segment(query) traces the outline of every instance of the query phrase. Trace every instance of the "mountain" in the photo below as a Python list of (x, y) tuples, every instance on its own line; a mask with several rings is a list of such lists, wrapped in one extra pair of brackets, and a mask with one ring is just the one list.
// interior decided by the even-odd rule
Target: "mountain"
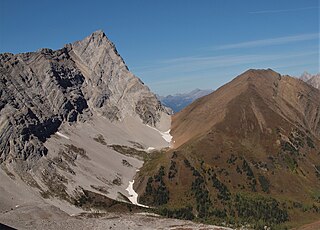
[(162, 104), (172, 109), (175, 114), (197, 99), (206, 95), (210, 94), (213, 91), (211, 90), (206, 90), (196, 89), (188, 93), (171, 95), (165, 96), (158, 96), (159, 100), (163, 103)]
[(305, 71), (305, 72), (302, 73), (300, 77), (300, 79), (306, 82), (312, 78), (313, 76), (313, 75)]
[(307, 72), (304, 72), (300, 77), (300, 79), (304, 81), (310, 85), (318, 89), (320, 89), (320, 73), (316, 74), (317, 75), (312, 75)]
[(129, 72), (125, 64), (112, 43), (107, 38), (103, 32), (97, 31), (83, 40), (67, 45), (61, 50), (53, 51), (49, 49), (42, 49), (38, 52), (14, 55), (6, 53), (0, 55), (1, 63), (1, 123), (2, 129), (0, 135), (3, 140), (0, 147), (2, 153), (0, 159), (5, 160), (11, 156), (17, 155), (25, 160), (29, 158), (36, 158), (48, 152), (41, 144), (51, 135), (55, 133), (63, 122), (75, 122), (95, 114), (100, 115), (110, 120), (122, 120), (127, 116), (137, 116), (146, 124), (154, 126), (159, 122), (163, 108), (157, 99), (141, 81)]
[(180, 112), (174, 115), (172, 121), (173, 149), (145, 163), (139, 174), (139, 183), (135, 186), (140, 196), (139, 201), (144, 204), (157, 206), (168, 216), (186, 216), (187, 212), (192, 213), (188, 217), (210, 222), (221, 223), (226, 221), (232, 224), (248, 224), (255, 229), (263, 229), (263, 226), (284, 227), (293, 227), (319, 219), (320, 213), (320, 164), (320, 91), (295, 78), (277, 73), (269, 69), (267, 70), (248, 70), (214, 92), (197, 100)]
[(318, 75), (315, 75), (310, 79), (307, 81), (308, 84), (318, 89), (320, 89), (320, 74), (316, 74)]
[[(156, 228), (194, 228), (223, 229), (215, 226), (206, 226), (183, 221), (162, 219), (144, 216), (146, 212), (154, 212), (167, 217), (215, 223), (245, 226), (260, 229), (265, 227), (294, 227), (319, 219), (320, 205), (320, 101), (320, 91), (297, 79), (281, 75), (271, 70), (249, 70), (214, 92), (198, 99), (171, 118), (169, 112), (143, 82), (130, 72), (113, 44), (102, 31), (97, 31), (82, 40), (69, 44), (58, 50), (41, 49), (36, 52), (18, 54), (4, 53), (0, 57), (0, 223), (14, 228), (47, 229), (125, 228), (145, 229)], [(197, 90), (186, 97), (192, 100), (202, 94)]]
[[(97, 31), (82, 40), (66, 45), (60, 50), (42, 49), (36, 52), (17, 54), (5, 53), (0, 55), (0, 160), (1, 170), (0, 201), (1, 213), (18, 208), (24, 208), (26, 212), (46, 212), (42, 207), (50, 204), (70, 214), (74, 214), (94, 208), (92, 200), (97, 199), (97, 204), (112, 203), (109, 198), (129, 203), (137, 204), (135, 193), (132, 187), (136, 171), (142, 166), (144, 158), (149, 150), (165, 148), (170, 145), (170, 128), (171, 118), (153, 93), (135, 76), (130, 72), (113, 44), (102, 31)], [(33, 210), (38, 207), (38, 211)]]
[(138, 194), (134, 191), (136, 173), (145, 161), (156, 156), (170, 147), (171, 137), (170, 132), (171, 118), (168, 114), (169, 110), (161, 104), (153, 93), (135, 76), (130, 72), (113, 44), (102, 31), (97, 31), (82, 40), (66, 45), (60, 50), (40, 49), (39, 51), (14, 55), (10, 53), (0, 54), (0, 218), (0, 224), (4, 229), (8, 226), (20, 229), (101, 229), (167, 229), (184, 227), (198, 229), (228, 229), (220, 227), (206, 225), (183, 220), (160, 218), (154, 212), (158, 210), (137, 203)]

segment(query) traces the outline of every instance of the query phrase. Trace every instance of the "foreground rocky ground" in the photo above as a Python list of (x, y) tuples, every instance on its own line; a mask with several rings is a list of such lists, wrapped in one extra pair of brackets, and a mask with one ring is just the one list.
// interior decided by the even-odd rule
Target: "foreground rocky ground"
[(0, 218), (0, 222), (8, 226), (18, 229), (55, 229), (67, 230), (80, 229), (117, 229), (121, 230), (128, 229), (204, 229), (212, 229), (216, 230), (229, 229), (226, 228), (201, 224), (195, 223), (188, 221), (174, 219), (170, 219), (153, 216), (147, 213), (136, 213), (132, 214), (128, 213), (84, 213), (74, 216), (70, 216), (51, 206), (42, 205), (38, 207), (32, 206), (25, 206), (14, 209), (1, 214)]
[(0, 229), (4, 229), (1, 223), (16, 229), (36, 229), (57, 230), (104, 229), (164, 229), (227, 229), (214, 226), (205, 225), (182, 220), (162, 218), (154, 214), (147, 213), (137, 210), (133, 212), (126, 211), (120, 207), (114, 211), (105, 211), (102, 213), (94, 212), (85, 212), (81, 209), (69, 204), (68, 202), (53, 198), (51, 199), (44, 199), (39, 193), (34, 191), (31, 187), (22, 182), (19, 178), (12, 180), (4, 171), (0, 170)]

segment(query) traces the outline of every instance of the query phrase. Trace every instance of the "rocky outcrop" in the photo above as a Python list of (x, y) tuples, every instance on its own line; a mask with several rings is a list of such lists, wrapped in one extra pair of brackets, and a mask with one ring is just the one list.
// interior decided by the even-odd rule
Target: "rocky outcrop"
[(320, 74), (316, 74), (318, 75), (315, 75), (310, 79), (307, 81), (308, 84), (318, 89), (320, 89)]
[(91, 115), (96, 114), (107, 117), (110, 121), (121, 120), (127, 116), (138, 116), (143, 123), (155, 126), (160, 119), (164, 109), (153, 93), (141, 81), (130, 72), (113, 44), (102, 31), (97, 31), (84, 39), (68, 45), (59, 50), (43, 49), (33, 52), (14, 55), (9, 53), (0, 54), (0, 161), (15, 159), (21, 159), (28, 162), (32, 162), (47, 154), (47, 150), (43, 145), (47, 138), (58, 130), (59, 126), (64, 122), (74, 123), (88, 119)]
[(159, 111), (163, 109), (157, 99), (141, 81), (130, 72), (112, 42), (110, 42), (102, 31), (98, 31), (81, 41), (76, 42), (71, 45), (71, 50), (70, 54), (76, 65), (81, 71), (85, 77), (83, 88), (84, 95), (93, 111), (103, 114), (113, 121), (115, 119), (120, 120), (127, 115), (133, 116), (138, 114), (143, 121), (153, 126), (159, 119)]
[(304, 72), (300, 77), (300, 79), (304, 81), (310, 85), (318, 89), (320, 89), (320, 73), (316, 74), (317, 75), (312, 75), (306, 72)]

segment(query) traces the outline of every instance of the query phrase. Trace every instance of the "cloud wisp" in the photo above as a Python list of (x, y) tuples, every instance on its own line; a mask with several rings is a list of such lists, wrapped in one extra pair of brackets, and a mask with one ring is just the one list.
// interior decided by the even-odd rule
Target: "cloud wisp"
[(319, 38), (319, 33), (312, 33), (308, 34), (304, 34), (291, 36), (287, 36), (274, 38), (265, 39), (243, 42), (231, 44), (222, 45), (214, 48), (216, 50), (236, 49), (245, 48), (259, 47), (264, 46), (268, 46), (284, 44), (297, 42), (320, 39)]
[(296, 8), (286, 9), (278, 9), (268, 10), (254, 11), (248, 12), (251, 14), (261, 14), (278, 13), (282, 13), (291, 12), (302, 11), (315, 9), (319, 9), (319, 7), (317, 6), (311, 6), (309, 7)]
[(264, 55), (253, 54), (251, 55), (229, 55), (207, 56), (204, 57), (190, 56), (183, 57), (164, 60), (154, 65), (150, 66), (145, 66), (142, 68), (137, 68), (137, 71), (133, 71), (138, 75), (147, 75), (152, 76), (173, 74), (174, 73), (178, 73), (181, 75), (189, 74), (194, 72), (211, 70), (216, 68), (227, 67), (258, 63), (262, 63), (279, 60), (283, 60), (294, 59), (298, 57), (302, 57), (307, 56), (316, 55), (319, 53), (316, 51), (307, 51), (303, 52), (295, 52), (279, 53)]

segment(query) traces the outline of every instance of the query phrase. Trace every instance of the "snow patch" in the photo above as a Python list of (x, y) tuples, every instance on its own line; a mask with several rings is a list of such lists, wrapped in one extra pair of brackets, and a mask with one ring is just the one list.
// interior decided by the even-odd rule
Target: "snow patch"
[(57, 135), (64, 138), (69, 140), (70, 138), (67, 136), (59, 132), (56, 132)]
[(133, 188), (134, 180), (133, 181), (129, 181), (129, 184), (127, 188), (125, 189), (127, 190), (129, 194), (128, 198), (132, 203), (133, 204), (143, 207), (144, 207), (148, 208), (149, 207), (138, 203), (137, 198), (138, 198), (138, 194), (135, 192)]
[(156, 149), (153, 147), (148, 147), (147, 150), (148, 152), (154, 150)]
[(164, 139), (169, 143), (170, 143), (173, 137), (172, 137), (170, 133), (171, 129), (167, 130), (169, 131), (163, 132), (159, 131), (163, 138)]
[(148, 125), (146, 126), (148, 127), (155, 130), (160, 133), (162, 137), (166, 142), (170, 143), (173, 137), (172, 137), (170, 133), (171, 129), (167, 130), (169, 131), (163, 132), (159, 130), (154, 127), (152, 127)]

